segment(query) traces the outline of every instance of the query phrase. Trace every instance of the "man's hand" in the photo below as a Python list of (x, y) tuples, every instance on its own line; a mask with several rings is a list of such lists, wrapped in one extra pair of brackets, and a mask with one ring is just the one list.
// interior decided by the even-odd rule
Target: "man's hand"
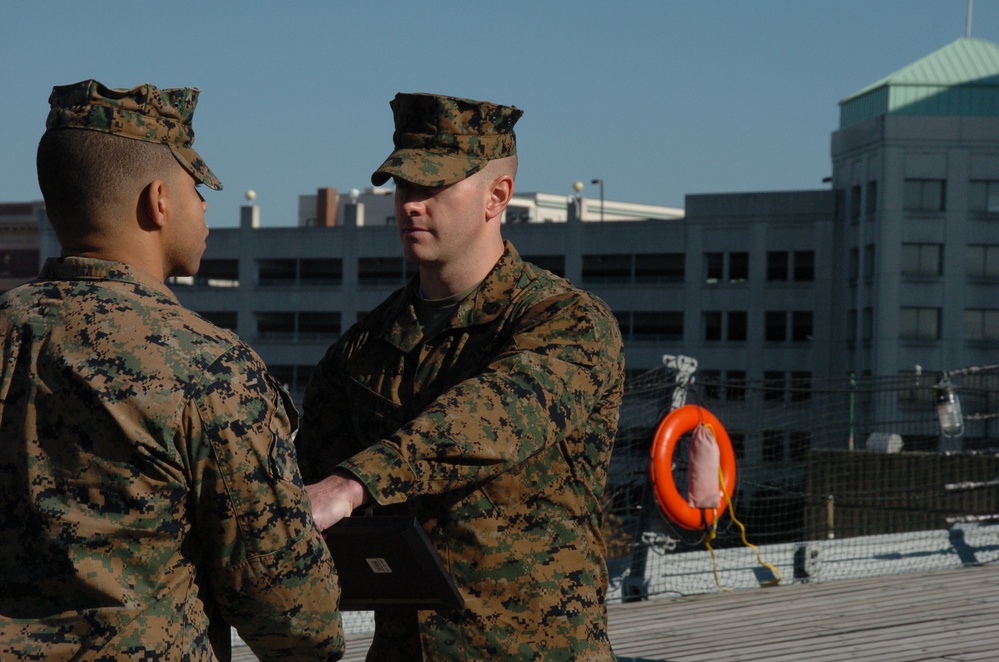
[(349, 517), (353, 510), (370, 500), (370, 495), (362, 483), (346, 472), (336, 472), (319, 482), (305, 487), (312, 505), (313, 518), (319, 530), (323, 531), (345, 517)]

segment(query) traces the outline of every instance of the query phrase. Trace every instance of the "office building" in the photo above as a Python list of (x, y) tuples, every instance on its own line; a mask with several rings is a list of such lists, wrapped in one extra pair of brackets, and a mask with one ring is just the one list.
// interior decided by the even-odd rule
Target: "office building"
[[(632, 373), (658, 366), (664, 353), (696, 357), (703, 380), (769, 382), (807, 389), (811, 382), (849, 375), (893, 375), (921, 369), (931, 372), (996, 361), (999, 339), (999, 45), (964, 37), (842, 100), (840, 126), (832, 133), (830, 186), (814, 190), (687, 195), (684, 209), (634, 204), (581, 195), (519, 194), (507, 210), (505, 233), (523, 255), (604, 298), (615, 311), (625, 337), (628, 367)], [(199, 275), (172, 283), (182, 302), (245, 337), (297, 395), (330, 341), (413, 274), (402, 256), (394, 225), (391, 190), (382, 188), (340, 195), (333, 188), (302, 196), (295, 227), (265, 227), (253, 202), (242, 207), (240, 227), (213, 230)], [(42, 253), (56, 251), (51, 233), (42, 231)]]

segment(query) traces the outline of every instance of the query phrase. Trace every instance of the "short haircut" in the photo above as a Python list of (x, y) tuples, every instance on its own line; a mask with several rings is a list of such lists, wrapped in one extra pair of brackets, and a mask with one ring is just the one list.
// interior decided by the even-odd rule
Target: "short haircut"
[[(172, 175), (171, 164), (179, 166), (167, 146), (130, 139), (96, 131), (67, 129), (47, 131), (40, 140), (36, 161), (39, 184), (50, 220), (58, 233), (61, 227), (89, 225), (89, 231), (105, 229), (100, 227), (134, 206), (138, 195), (153, 179), (165, 179)], [(88, 231), (78, 226), (75, 231)]]
[(486, 179), (490, 179), (502, 175), (508, 175), (514, 179), (516, 179), (519, 164), (519, 160), (517, 155), (510, 156), (491, 160), (486, 163), (479, 172), (483, 172)]

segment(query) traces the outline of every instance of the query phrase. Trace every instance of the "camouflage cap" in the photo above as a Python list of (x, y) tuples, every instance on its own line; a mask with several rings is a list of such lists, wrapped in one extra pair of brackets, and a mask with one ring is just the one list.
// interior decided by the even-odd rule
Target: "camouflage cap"
[(477, 172), (490, 160), (516, 155), (516, 140), (513, 126), (524, 112), (516, 107), (498, 105), (493, 103), (439, 95), (399, 93), (390, 104), (394, 114), (395, 130), (393, 137), (395, 150), (371, 176), (372, 183), (378, 187), (394, 176), (422, 186), (437, 187), (453, 184)]
[(160, 89), (150, 84), (144, 84), (128, 89), (109, 88), (92, 79), (69, 85), (54, 87), (49, 98), (50, 110), (46, 123), (47, 130), (68, 129), (86, 129), (168, 146), (181, 165), (199, 182), (216, 190), (222, 189), (222, 184), (191, 145), (194, 141), (193, 114), (200, 90), (196, 88), (180, 88)]

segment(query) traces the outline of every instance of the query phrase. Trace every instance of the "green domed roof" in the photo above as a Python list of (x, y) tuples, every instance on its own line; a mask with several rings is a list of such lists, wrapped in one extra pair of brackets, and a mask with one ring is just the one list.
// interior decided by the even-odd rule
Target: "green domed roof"
[(999, 45), (982, 39), (962, 38), (899, 70), (840, 101), (840, 129), (886, 114), (936, 116), (999, 116)]

